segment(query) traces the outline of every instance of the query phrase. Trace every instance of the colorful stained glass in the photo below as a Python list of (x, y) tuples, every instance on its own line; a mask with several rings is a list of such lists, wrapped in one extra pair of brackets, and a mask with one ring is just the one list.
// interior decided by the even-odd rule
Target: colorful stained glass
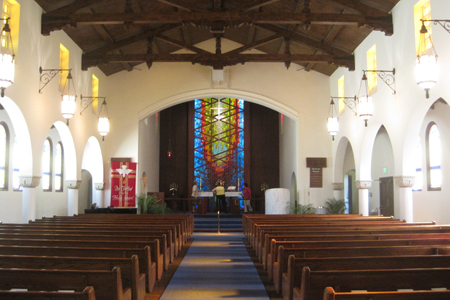
[(210, 191), (218, 180), (223, 180), (226, 186), (235, 186), (239, 187), (243, 182), (244, 168), (244, 100), (231, 98), (206, 98), (195, 100), (195, 128), (194, 161), (194, 176), (204, 191)]

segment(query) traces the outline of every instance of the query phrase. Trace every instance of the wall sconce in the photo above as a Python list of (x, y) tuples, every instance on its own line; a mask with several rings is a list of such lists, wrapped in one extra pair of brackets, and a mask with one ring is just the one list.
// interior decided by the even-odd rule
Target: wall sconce
[(363, 70), (363, 75), (361, 83), (360, 89), (360, 91), (363, 86), (364, 90), (364, 94), (363, 96), (358, 98), (358, 102), (357, 109), (359, 117), (363, 119), (365, 123), (365, 127), (367, 127), (367, 122), (369, 118), (373, 115), (373, 102), (372, 97), (369, 96), (368, 86), (368, 82), (367, 77), (364, 71)]
[(80, 102), (81, 108), (80, 115), (96, 100), (103, 99), (103, 100), (98, 116), (99, 121), (98, 122), (98, 131), (99, 133), (102, 137), (102, 141), (104, 141), (104, 138), (109, 132), (110, 127), (109, 122), (109, 116), (107, 108), (106, 97), (93, 97), (91, 96), (85, 97), (81, 95), (80, 97), (81, 103)]
[(357, 113), (355, 110), (357, 103), (357, 98), (356, 96), (352, 97), (335, 97), (331, 96), (331, 99), (329, 112), (329, 116), (327, 120), (327, 125), (328, 131), (332, 137), (333, 142), (334, 140), (334, 135), (338, 134), (339, 126), (339, 120), (338, 116), (339, 116), (338, 110), (336, 107), (334, 100), (341, 101), (350, 109), (357, 115)]
[[(425, 19), (421, 19), (423, 26), (424, 24), (424, 22), (434, 22), (435, 25), (439, 24), (442, 27), (449, 33), (450, 33), (450, 20), (439, 20)], [(425, 28), (426, 30), (426, 27)], [(421, 30), (422, 32), (422, 29)]]
[(61, 112), (63, 116), (66, 120), (66, 124), (69, 125), (69, 119), (72, 118), (75, 112), (76, 104), (76, 94), (75, 87), (71, 73), (71, 69), (43, 69), (40, 66), (39, 71), (41, 75), (40, 78), (40, 82), (42, 85), (40, 89), (39, 88), (39, 93), (42, 93), (42, 91), (53, 78), (60, 72), (68, 71), (68, 74), (63, 90), (61, 106)]
[[(422, 25), (420, 31), (420, 38), (417, 57), (416, 63), (416, 67), (415, 71), (416, 79), (417, 84), (425, 90), (427, 100), (429, 97), (429, 90), (436, 84), (438, 75), (437, 60), (438, 57), (435, 50), (430, 35), (430, 46), (427, 50), (427, 46), (425, 43), (425, 35), (429, 32), (424, 24), (425, 21), (433, 21), (431, 20), (425, 20), (421, 19)], [(450, 26), (440, 24), (445, 28)]]
[(376, 73), (379, 78), (393, 91), (393, 94), (396, 94), (396, 91), (394, 87), (395, 83), (395, 68), (392, 69), (394, 70), (363, 70), (364, 73), (368, 72), (375, 73)]
[(4, 26), (2, 30), (0, 48), (0, 81), (1, 97), (4, 97), (5, 89), (11, 85), (14, 81), (14, 69), (15, 55), (14, 53), (10, 27), (8, 21), (9, 23), (10, 18), (3, 18), (0, 20), (6, 21)]
[(264, 194), (266, 190), (269, 189), (269, 184), (265, 183), (264, 183), (262, 184), (261, 185), (261, 190)]
[(339, 129), (339, 122), (338, 113), (332, 96), (331, 99), (329, 111), (329, 116), (327, 120), (327, 126), (329, 134), (332, 136), (332, 140), (334, 141), (334, 136), (338, 133)]
[(104, 137), (109, 133), (110, 126), (109, 122), (109, 118), (106, 101), (105, 98), (101, 106), (99, 114), (98, 129), (99, 134), (102, 136), (102, 141), (104, 141)]
[(75, 112), (76, 104), (76, 97), (75, 88), (72, 76), (70, 71), (69, 71), (64, 87), (62, 96), (61, 109), (62, 116), (66, 119), (66, 123), (68, 127), (69, 124), (69, 119), (72, 118)]

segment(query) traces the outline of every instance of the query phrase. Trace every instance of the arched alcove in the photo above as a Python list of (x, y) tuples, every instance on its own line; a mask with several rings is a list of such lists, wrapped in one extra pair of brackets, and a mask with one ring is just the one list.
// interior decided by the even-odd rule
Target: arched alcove
[(96, 184), (101, 185), (105, 184), (104, 183), (103, 157), (99, 141), (94, 137), (90, 137), (87, 142), (84, 149), (81, 169), (88, 171), (92, 177), (92, 181), (91, 194), (92, 203), (96, 203), (100, 207), (104, 207), (108, 206), (103, 196), (102, 190), (97, 190), (95, 187)]

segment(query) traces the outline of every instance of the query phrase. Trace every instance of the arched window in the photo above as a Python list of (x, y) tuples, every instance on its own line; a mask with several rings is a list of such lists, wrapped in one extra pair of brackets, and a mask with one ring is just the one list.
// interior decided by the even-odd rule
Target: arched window
[(413, 187), (413, 191), (421, 191), (422, 189), (423, 183), (422, 162), (422, 144), (420, 138), (420, 136), (418, 136), (414, 156), (415, 168), (416, 172), (415, 175), (416, 176), (415, 183)]
[(441, 143), (439, 131), (437, 125), (434, 123), (430, 123), (428, 127), (427, 134), (427, 162), (428, 184), (428, 190), (440, 190), (442, 184), (441, 161)]
[(22, 191), (22, 186), (20, 186), (19, 173), (19, 168), (21, 156), (20, 153), (20, 148), (19, 148), (17, 136), (16, 136), (14, 140), (13, 153), (13, 190), (16, 191)]
[(42, 159), (42, 168), (43, 172), (42, 179), (42, 186), (44, 191), (51, 191), (52, 185), (52, 152), (53, 152), (51, 140), (47, 138), (44, 143), (44, 149)]
[(2, 122), (0, 122), (0, 190), (8, 190), (8, 175), (9, 149), (9, 131), (7, 125)]
[(54, 187), (55, 185), (55, 191), (63, 191), (63, 158), (64, 160), (63, 151), (63, 147), (61, 142), (60, 142), (56, 145), (55, 150), (55, 182)]

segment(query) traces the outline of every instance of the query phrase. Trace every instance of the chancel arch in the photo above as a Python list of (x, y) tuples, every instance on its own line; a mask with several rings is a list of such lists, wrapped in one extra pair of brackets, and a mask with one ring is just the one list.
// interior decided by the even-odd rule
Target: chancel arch
[[(193, 153), (189, 154), (190, 146), (193, 150), (194, 144), (188, 146), (189, 140), (193, 140), (194, 129), (187, 126), (177, 126), (176, 122), (194, 122), (195, 110), (194, 99), (241, 99), (253, 113), (261, 116), (261, 121), (266, 116), (264, 121), (272, 120), (270, 127), (264, 128), (259, 126), (267, 126), (268, 122), (258, 122), (256, 118), (244, 119), (245, 130), (252, 128), (260, 133), (254, 132), (246, 143), (247, 149), (269, 149), (273, 147), (271, 153), (276, 153), (276, 160), (270, 160), (263, 156), (259, 157), (255, 152), (247, 157), (254, 160), (252, 166), (260, 166), (261, 171), (246, 167), (247, 173), (243, 176), (235, 177), (226, 185), (242, 185), (244, 181), (253, 181), (252, 192), (252, 197), (262, 197), (261, 185), (266, 184), (270, 187), (280, 187), (291, 188), (291, 174), (298, 171), (297, 159), (298, 141), (297, 120), (290, 117), (297, 116), (295, 112), (285, 107), (281, 111), (280, 104), (273, 100), (265, 97), (244, 92), (226, 90), (226, 97), (214, 89), (214, 93), (208, 91), (203, 94), (196, 94), (188, 93), (162, 101), (140, 113), (139, 138), (139, 169), (140, 180), (145, 173), (148, 178), (145, 185), (141, 182), (140, 189), (147, 191), (164, 191), (169, 189), (169, 185), (173, 183), (177, 184), (177, 196), (182, 197), (190, 196), (191, 183), (195, 179), (199, 180), (194, 173), (189, 171), (194, 166)], [(265, 168), (278, 174), (276, 180), (265, 179), (262, 170)], [(179, 172), (186, 174), (175, 179), (171, 170), (175, 164)], [(280, 143), (283, 143), (283, 153), (280, 153)], [(158, 139), (158, 146), (150, 141)], [(252, 114), (252, 112), (243, 112), (247, 116)], [(173, 156), (167, 155), (173, 150)], [(267, 132), (272, 130), (272, 136)], [(153, 111), (161, 108), (161, 111)], [(268, 163), (274, 165), (269, 167)], [(155, 175), (150, 177), (149, 173)], [(277, 111), (272, 109), (277, 107)], [(159, 170), (158, 174), (154, 171)]]

